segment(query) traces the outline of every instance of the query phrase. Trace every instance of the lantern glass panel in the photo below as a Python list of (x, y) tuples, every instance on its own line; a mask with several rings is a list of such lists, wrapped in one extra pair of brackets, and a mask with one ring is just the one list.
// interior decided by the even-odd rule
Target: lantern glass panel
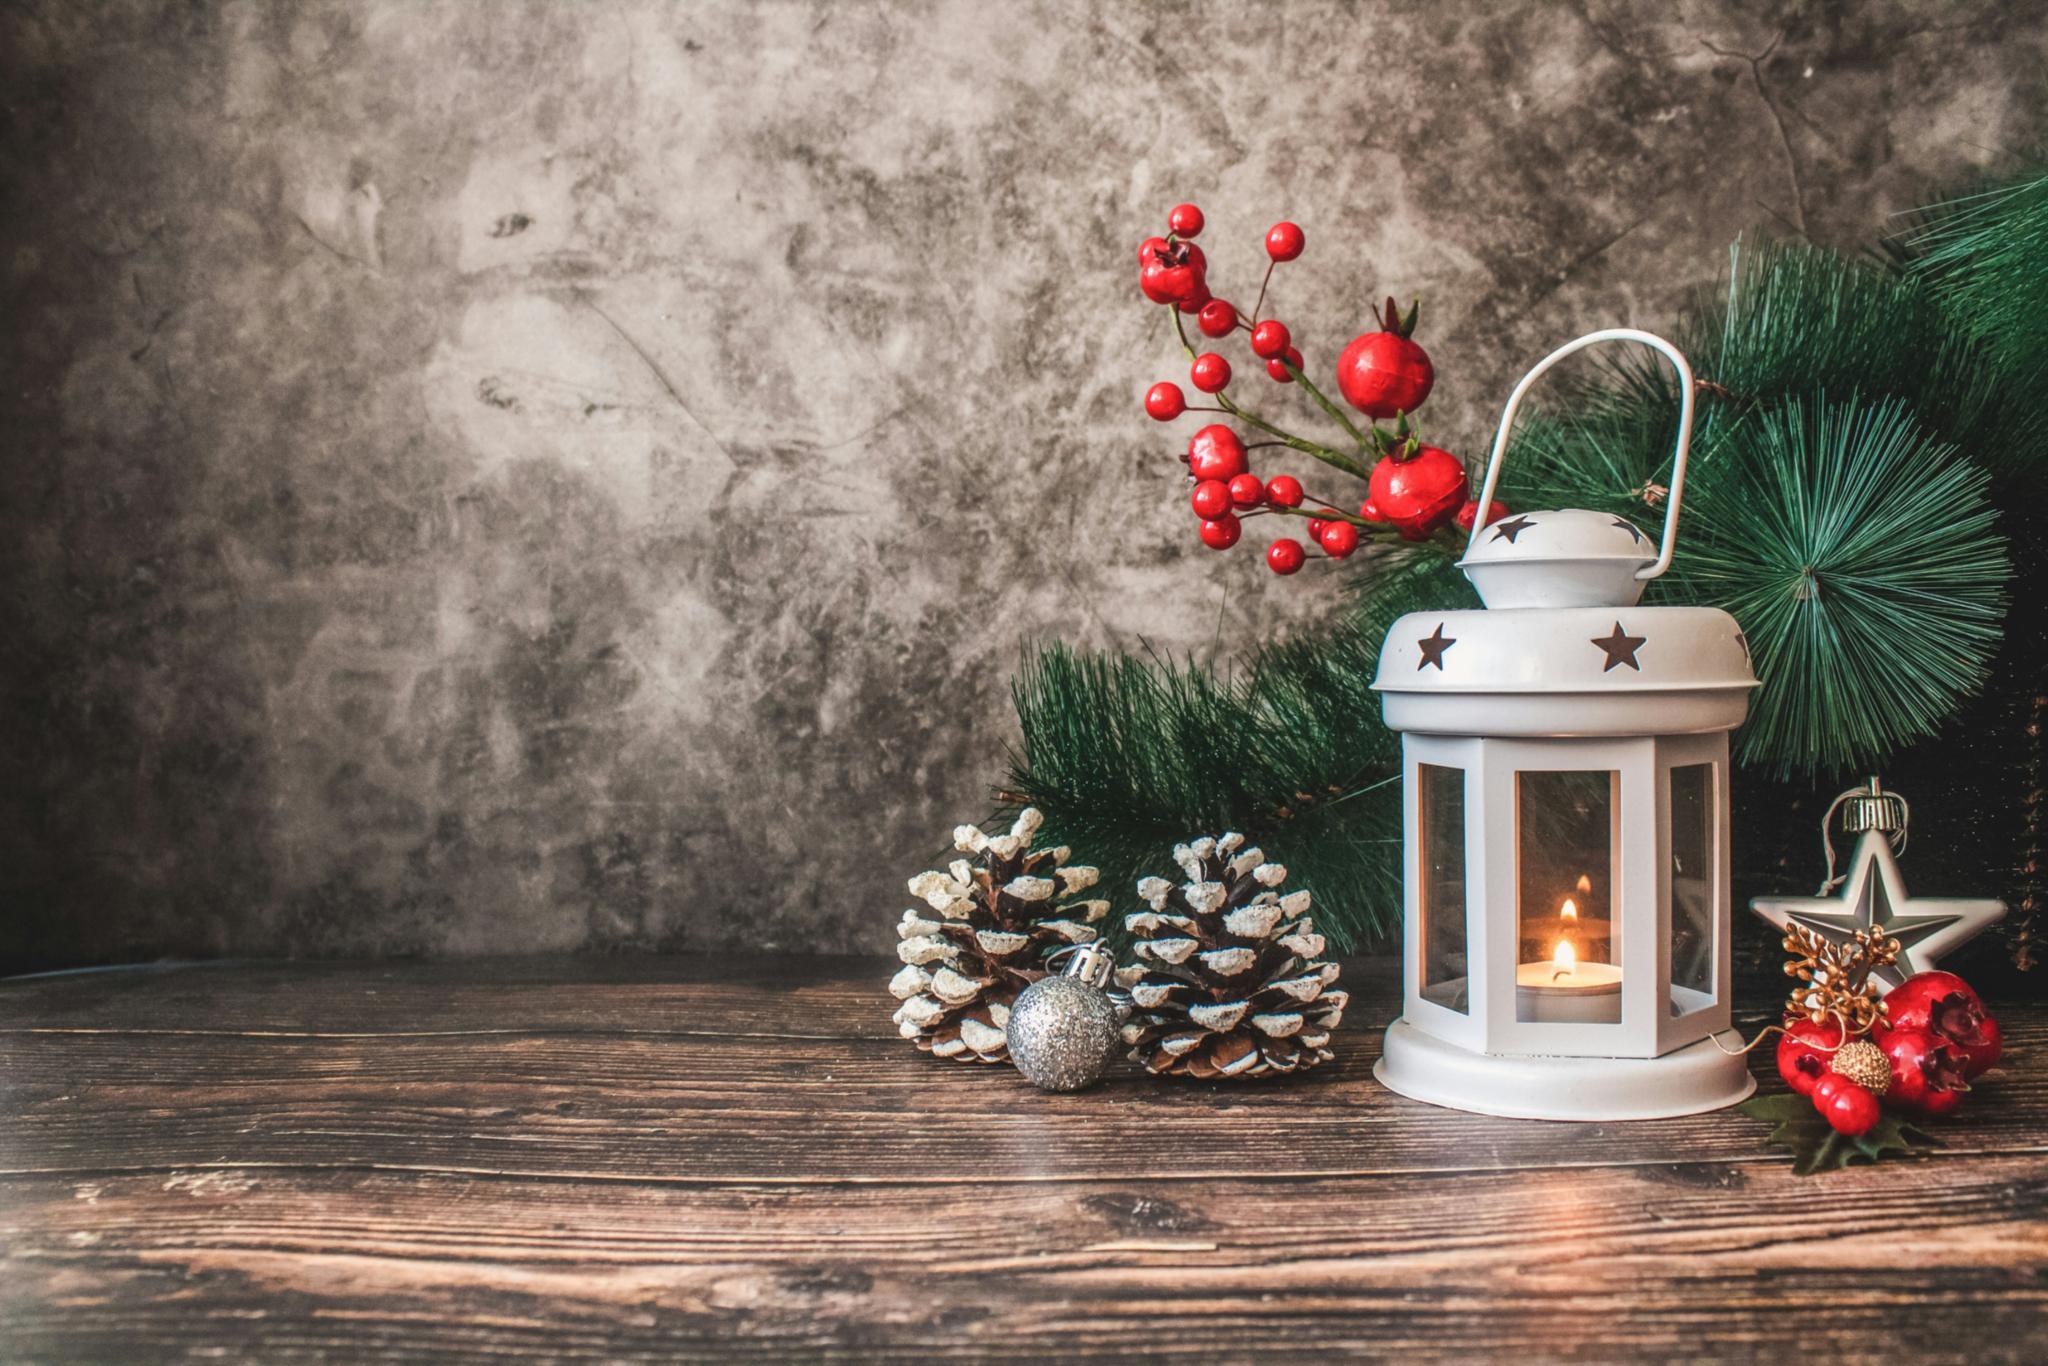
[(1702, 763), (1674, 767), (1670, 771), (1670, 914), (1671, 1015), (1680, 1016), (1714, 1003), (1716, 951), (1714, 936), (1717, 903), (1714, 881), (1717, 872), (1715, 782), (1714, 764)]
[(1521, 1022), (1619, 1023), (1621, 1018), (1621, 945), (1614, 896), (1619, 845), (1619, 772), (1614, 770), (1526, 770), (1516, 773), (1518, 950), (1517, 963), (1517, 1017)]
[(1423, 954), (1421, 995), (1424, 999), (1458, 1013), (1469, 1013), (1467, 940), (1465, 772), (1459, 768), (1424, 763), (1418, 766), (1419, 845), (1421, 862), (1419, 883)]

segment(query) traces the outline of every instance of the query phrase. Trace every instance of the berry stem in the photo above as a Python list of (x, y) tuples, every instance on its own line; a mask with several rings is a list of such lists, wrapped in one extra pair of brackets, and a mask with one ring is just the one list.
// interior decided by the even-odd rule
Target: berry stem
[[(1236, 404), (1224, 390), (1211, 395), (1224, 412), (1277, 438), (1280, 443), (1309, 455), (1361, 479), (1370, 479), (1371, 469), (1354, 456), (1295, 435)], [(1190, 362), (1197, 354), (1187, 339), (1180, 311), (1174, 307), (1171, 311), (1175, 332)], [(1309, 384), (1306, 388), (1356, 436), (1355, 429)]]
[(1305, 453), (1361, 479), (1369, 480), (1372, 471), (1354, 456), (1294, 435), (1241, 407), (1221, 392), (1215, 396), (1223, 402), (1227, 411), (1240, 420), (1278, 438), (1279, 443)]
[(1281, 364), (1301, 387), (1335, 421), (1342, 427), (1353, 440), (1361, 453), (1371, 448), (1368, 440), (1342, 410), (1331, 402), (1307, 377), (1298, 367), (1282, 356)]
[(1267, 294), (1272, 273), (1278, 262), (1269, 260), (1252, 316), (1251, 325), (1255, 327), (1263, 307), (1263, 302)]
[(1327, 522), (1332, 521), (1346, 521), (1372, 534), (1381, 528), (1357, 515), (1325, 505), (1319, 508), (1291, 508), (1269, 507), (1268, 511), (1280, 514)]

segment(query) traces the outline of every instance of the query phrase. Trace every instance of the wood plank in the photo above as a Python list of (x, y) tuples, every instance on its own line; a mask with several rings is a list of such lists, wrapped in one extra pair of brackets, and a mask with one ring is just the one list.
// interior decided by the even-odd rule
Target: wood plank
[[(810, 956), (723, 959), (549, 957), (388, 962), (171, 964), (0, 981), (0, 1031), (64, 1028), (147, 1032), (422, 1033), (508, 1032), (739, 1033), (822, 1038), (895, 1038), (886, 984), (898, 965), (893, 959)], [(1351, 970), (1362, 979), (1394, 981), (1385, 960), (1361, 960)]]
[[(31, 1177), (0, 1180), (0, 1338), (19, 1356), (153, 1360), (231, 1346), (240, 1357), (670, 1359), (680, 1355), (773, 1359), (813, 1353), (1101, 1357), (1122, 1349), (1212, 1358), (1224, 1343), (1299, 1356), (1364, 1353), (1381, 1358), (1801, 1356), (1996, 1361), (2032, 1356), (2048, 1313), (2048, 1169), (2032, 1158), (1897, 1166), (1802, 1181), (1783, 1168), (1712, 1164), (1441, 1176), (907, 1185), (765, 1184), (708, 1188), (367, 1172), (212, 1169), (111, 1177)], [(1151, 1148), (1156, 1168), (1172, 1172), (1188, 1155), (1177, 1134)]]
[[(998, 1169), (1037, 1179), (1139, 1177), (1158, 1171), (1157, 1151), (1134, 1136), (1172, 1132), (1183, 1174), (1354, 1174), (1715, 1160), (1764, 1161), (1755, 1124), (1727, 1113), (1645, 1123), (1559, 1125), (1493, 1120), (1396, 1098), (1370, 1077), (1378, 1033), (1347, 1030), (1338, 1062), (1290, 1082), (1206, 1085), (1145, 1077), (1132, 1067), (1095, 1092), (1059, 1097), (1035, 1091), (1011, 1069), (938, 1061), (900, 1041), (530, 1034), (361, 1037), (16, 1033), (0, 1037), (0, 1170), (95, 1170), (212, 1164), (352, 1165), (711, 1181), (787, 1179), (804, 1174), (870, 1181), (979, 1179)], [(1991, 1072), (1979, 1097), (1942, 1127), (1952, 1154), (2048, 1152), (2048, 1073), (2026, 1067)], [(2025, 1013), (2011, 1020), (2010, 1048), (2024, 1054), (2048, 1045), (2048, 1020)]]

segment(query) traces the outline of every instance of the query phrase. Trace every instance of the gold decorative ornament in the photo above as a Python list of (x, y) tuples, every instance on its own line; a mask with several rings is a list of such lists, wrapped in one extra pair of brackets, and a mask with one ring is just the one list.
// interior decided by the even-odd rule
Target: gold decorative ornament
[(1872, 974), (1893, 964), (1901, 951), (1898, 941), (1873, 928), (1856, 929), (1835, 943), (1797, 921), (1788, 923), (1782, 945), (1790, 957), (1783, 970), (1798, 982), (1788, 998), (1787, 1017), (1802, 1017), (1816, 1024), (1839, 1021), (1845, 1036), (1864, 1035), (1887, 1018), (1882, 993)]

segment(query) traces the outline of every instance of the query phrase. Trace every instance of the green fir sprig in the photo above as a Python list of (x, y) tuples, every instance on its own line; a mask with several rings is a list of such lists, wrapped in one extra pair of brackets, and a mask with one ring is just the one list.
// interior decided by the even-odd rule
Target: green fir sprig
[(1818, 774), (1881, 761), (1896, 748), (1932, 733), (1982, 678), (1999, 641), (2010, 567), (1986, 492), (1990, 477), (1951, 446), (1928, 439), (1903, 401), (1793, 397), (1758, 410), (1714, 443), (1682, 511), (1687, 549), (1665, 596), (1720, 605), (1741, 623), (1762, 681), (1735, 744), (1742, 761), (1782, 776)]
[[(1951, 332), (1978, 345), (1993, 372), (2028, 390), (2038, 391), (2048, 344), (2048, 177), (2048, 168), (2037, 160), (2032, 170), (1911, 214), (1904, 231), (1893, 241), (1910, 277), (1940, 311)], [(1984, 448), (1977, 455), (1997, 473), (2025, 464), (2038, 476), (2048, 469), (2037, 427), (2030, 442), (2021, 431), (2016, 441)], [(2037, 416), (2040, 407), (2029, 395), (2020, 401), (2026, 412)]]
[(1441, 556), (1395, 554), (1375, 574), (1375, 590), (1324, 632), (1259, 648), (1233, 676), (1187, 660), (1079, 652), (1055, 643), (1030, 652), (1012, 685), (1022, 737), (1003, 796), (1006, 811), (1034, 804), (1046, 814), (1045, 840), (1085, 850), (1109, 888), (1130, 886), (1174, 846), (1198, 831), (1240, 830), (1289, 867), (1291, 880), (1315, 893), (1319, 925), (1340, 944), (1356, 946), (1398, 931), (1401, 822), (1397, 738), (1379, 724), (1371, 686), (1387, 625), (1407, 610), (1477, 603), (1469, 587)]

